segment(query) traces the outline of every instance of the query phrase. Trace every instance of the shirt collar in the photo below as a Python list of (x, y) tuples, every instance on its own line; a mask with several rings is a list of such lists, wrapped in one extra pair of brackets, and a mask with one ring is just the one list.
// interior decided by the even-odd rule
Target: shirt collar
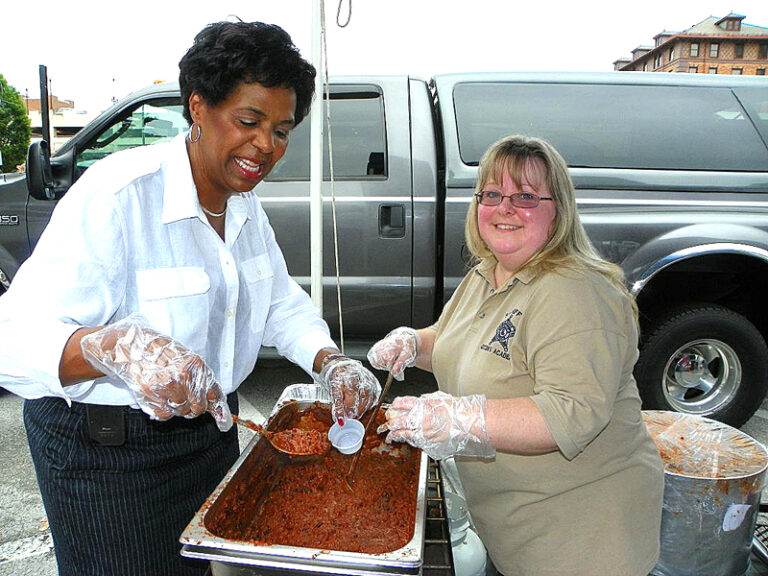
[(535, 278), (536, 274), (534, 271), (526, 267), (512, 275), (505, 284), (497, 289), (494, 288), (495, 282), (494, 272), (497, 261), (493, 256), (482, 260), (475, 268), (475, 272), (483, 278), (492, 290), (496, 292), (501, 292), (505, 291), (510, 287), (518, 280), (524, 284), (528, 284)]
[(168, 143), (168, 153), (165, 164), (165, 172), (162, 221), (165, 224), (183, 219), (197, 217), (201, 212), (192, 175), (189, 159), (186, 147), (186, 133), (181, 133)]
[[(186, 145), (186, 133), (178, 135), (168, 143), (168, 152), (165, 164), (165, 177), (162, 220), (164, 224), (190, 218), (198, 218), (205, 221), (205, 216), (200, 206), (197, 195), (196, 187), (192, 176), (191, 167)], [(229, 215), (240, 227), (250, 216), (247, 204), (239, 193), (229, 198), (227, 204)]]

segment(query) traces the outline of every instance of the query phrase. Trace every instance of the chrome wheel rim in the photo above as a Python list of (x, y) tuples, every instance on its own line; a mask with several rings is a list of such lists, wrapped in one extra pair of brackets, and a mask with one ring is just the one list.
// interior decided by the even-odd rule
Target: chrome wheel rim
[(742, 374), (742, 366), (737, 354), (729, 345), (721, 341), (712, 339), (699, 339), (687, 343), (676, 350), (668, 360), (664, 369), (662, 387), (665, 398), (672, 409), (681, 412), (699, 415), (712, 414), (733, 401), (741, 384)]

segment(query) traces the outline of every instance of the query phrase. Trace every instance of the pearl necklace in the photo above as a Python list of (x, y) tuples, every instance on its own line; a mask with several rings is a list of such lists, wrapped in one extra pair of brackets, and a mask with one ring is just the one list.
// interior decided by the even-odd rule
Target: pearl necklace
[(224, 210), (222, 212), (218, 213), (206, 209), (201, 203), (200, 206), (204, 213), (212, 217), (217, 218), (221, 217), (225, 215), (227, 209), (227, 205), (225, 204)]

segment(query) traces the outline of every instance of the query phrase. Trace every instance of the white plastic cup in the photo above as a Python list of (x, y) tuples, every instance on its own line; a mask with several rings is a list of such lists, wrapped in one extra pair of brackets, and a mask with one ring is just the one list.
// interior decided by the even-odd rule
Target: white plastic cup
[(345, 419), (343, 427), (335, 423), (329, 428), (328, 437), (333, 447), (343, 454), (352, 454), (360, 450), (363, 442), (365, 429), (363, 425), (360, 421), (352, 419)]

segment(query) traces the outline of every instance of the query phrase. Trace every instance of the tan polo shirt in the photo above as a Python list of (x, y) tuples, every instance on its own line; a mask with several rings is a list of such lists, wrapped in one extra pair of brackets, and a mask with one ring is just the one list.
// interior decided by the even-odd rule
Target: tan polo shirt
[(629, 300), (599, 274), (586, 271), (559, 271), (539, 274), (519, 273), (498, 291), (493, 289), (493, 261), (486, 261), (470, 271), (444, 310), (438, 322), (432, 364), (440, 389), (454, 395), (485, 394), (489, 399), (530, 396), (539, 408), (560, 450), (546, 455), (526, 456), (500, 453), (491, 461), (456, 457), (472, 518), (497, 569), (506, 576), (608, 576), (647, 575), (657, 562), (663, 489), (663, 464), (641, 418), (641, 404), (632, 371), (638, 356), (638, 335)]

